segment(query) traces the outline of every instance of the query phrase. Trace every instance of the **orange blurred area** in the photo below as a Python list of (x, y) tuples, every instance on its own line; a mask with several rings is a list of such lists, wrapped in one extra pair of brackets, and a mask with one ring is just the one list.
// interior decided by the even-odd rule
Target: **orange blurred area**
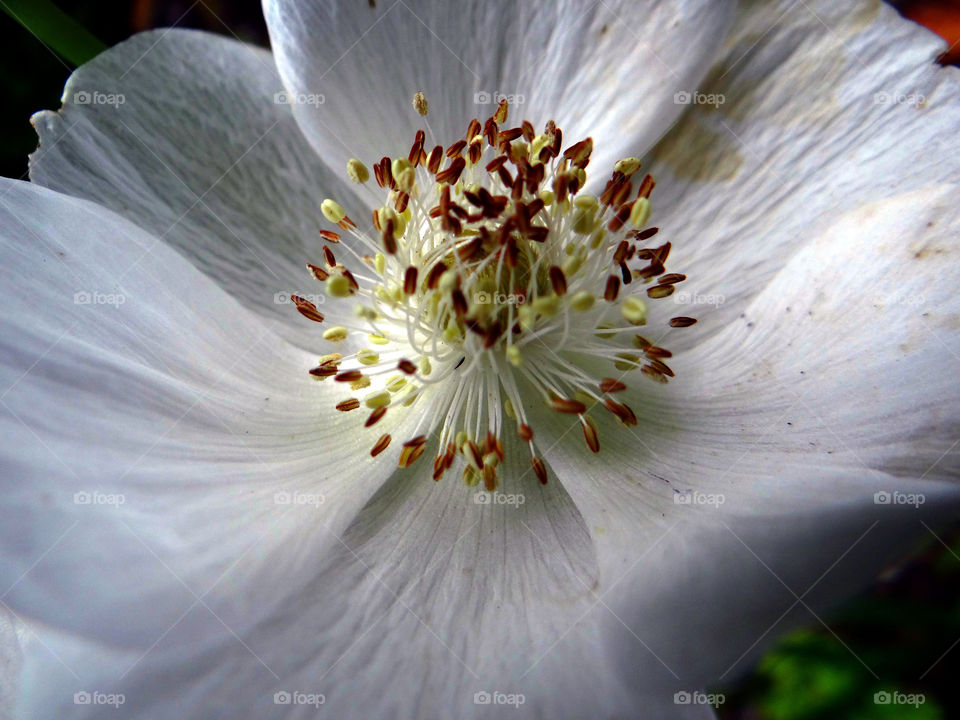
[(940, 60), (945, 64), (960, 64), (960, 0), (901, 0), (893, 3), (902, 15), (928, 28), (947, 41), (949, 47)]

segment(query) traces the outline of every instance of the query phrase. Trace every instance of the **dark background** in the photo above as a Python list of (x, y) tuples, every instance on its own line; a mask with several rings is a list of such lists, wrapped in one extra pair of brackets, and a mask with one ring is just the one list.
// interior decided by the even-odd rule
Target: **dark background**
[[(908, 718), (926, 720), (960, 718), (960, 570), (960, 528), (958, 524), (934, 537), (930, 535), (901, 562), (887, 569), (869, 588), (824, 619), (844, 644), (819, 624), (791, 633), (780, 641), (736, 687), (716, 688), (727, 696), (719, 714), (726, 720), (811, 720), (825, 718), (872, 720)], [(25, 179), (28, 154), (36, 147), (36, 137), (27, 119), (35, 110), (59, 108), (62, 88), (75, 65), (52, 50), (7, 13), (26, 18), (15, 0), (0, 0), (0, 68), (4, 102), (0, 120), (0, 175)], [(109, 47), (143, 29), (173, 26), (199, 28), (267, 46), (268, 40), (259, 2), (251, 0), (165, 0), (57, 0), (54, 4)], [(952, 46), (942, 61), (956, 63), (960, 57), (960, 0), (914, 0), (894, 3), (901, 12), (942, 34)], [(924, 694), (925, 702), (917, 707), (874, 704), (873, 693), (882, 690)], [(864, 668), (854, 653), (881, 677), (879, 682)]]

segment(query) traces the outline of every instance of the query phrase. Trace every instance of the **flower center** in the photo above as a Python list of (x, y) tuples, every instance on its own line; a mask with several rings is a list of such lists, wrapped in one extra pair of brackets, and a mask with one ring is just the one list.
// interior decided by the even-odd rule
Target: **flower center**
[[(322, 229), (324, 265), (306, 265), (331, 298), (355, 303), (355, 323), (326, 329), (322, 337), (333, 344), (364, 337), (360, 350), (325, 355), (309, 374), (343, 384), (353, 393), (335, 407), (345, 413), (365, 406), (369, 413), (364, 426), (371, 429), (389, 412), (417, 406), (420, 415), (415, 434), (436, 419), (440, 424), (433, 476), (436, 481), (461, 457), (465, 483), (496, 489), (507, 419), (530, 450), (532, 467), (541, 484), (547, 482), (546, 466), (538, 455), (527, 413), (531, 402), (542, 402), (557, 412), (577, 417), (590, 450), (600, 452), (597, 428), (588, 413), (598, 403), (626, 426), (638, 422), (632, 409), (612, 397), (628, 388), (624, 378), (633, 371), (662, 384), (675, 374), (664, 361), (672, 353), (636, 332), (647, 323), (648, 307), (637, 288), (644, 285), (646, 299), (668, 298), (685, 276), (664, 271), (671, 243), (651, 243), (659, 228), (648, 226), (654, 182), (649, 174), (636, 183), (640, 162), (634, 157), (618, 161), (600, 197), (583, 193), (593, 144), (590, 137), (563, 149), (562, 132), (551, 120), (539, 135), (528, 121), (507, 129), (508, 104), (504, 100), (484, 125), (472, 119), (462, 140), (427, 151), (425, 131), (419, 129), (407, 157), (383, 158), (373, 166), (375, 181), (386, 193), (386, 204), (371, 215), (376, 234), (363, 233), (335, 200), (327, 199), (320, 206), (324, 217), (357, 240), (343, 246), (352, 270), (336, 256), (340, 233)], [(428, 436), (420, 433), (402, 444), (398, 465), (408, 468), (425, 452)], [(357, 159), (348, 162), (348, 176), (357, 183), (369, 182), (369, 170)], [(294, 296), (298, 311), (312, 321), (324, 321), (314, 304)], [(385, 452), (392, 439), (385, 433), (372, 445), (371, 456)], [(696, 322), (692, 317), (672, 317), (668, 327), (686, 328)], [(427, 102), (419, 92), (413, 105), (424, 116)]]

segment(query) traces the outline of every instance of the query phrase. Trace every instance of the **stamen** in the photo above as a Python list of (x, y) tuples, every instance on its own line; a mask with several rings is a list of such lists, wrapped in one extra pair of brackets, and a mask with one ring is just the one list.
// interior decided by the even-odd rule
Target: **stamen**
[[(594, 377), (582, 362), (588, 357), (663, 384), (673, 377), (668, 350), (633, 332), (633, 328), (663, 322), (672, 329), (691, 327), (697, 320), (682, 315), (664, 321), (647, 301), (669, 297), (687, 276), (664, 270), (671, 246), (643, 247), (660, 229), (648, 226), (654, 182), (649, 174), (638, 180), (641, 163), (636, 157), (618, 160), (598, 197), (584, 192), (594, 143), (590, 137), (563, 148), (563, 132), (551, 120), (540, 134), (528, 120), (507, 128), (509, 105), (503, 100), (489, 119), (471, 119), (462, 138), (426, 149), (429, 126), (417, 130), (409, 147), (371, 163), (374, 179), (385, 195), (382, 206), (373, 211), (367, 228), (358, 228), (334, 198), (320, 202), (321, 215), (336, 228), (321, 230), (323, 263), (305, 265), (333, 301), (355, 303), (353, 321), (323, 330), (323, 339), (338, 344), (352, 337), (368, 347), (326, 355), (308, 373), (319, 381), (329, 378), (364, 396), (342, 399), (335, 408), (344, 413), (366, 406), (370, 412), (362, 424), (371, 428), (384, 418), (389, 407), (418, 413), (417, 432), (435, 427), (403, 443), (396, 456), (399, 467), (410, 467), (422, 456), (433, 434), (438, 437), (431, 477), (438, 482), (459, 458), (465, 484), (497, 488), (504, 456), (501, 435), (513, 421), (518, 438), (529, 446), (531, 468), (540, 484), (549, 481), (546, 464), (537, 451), (528, 413), (531, 403), (543, 403), (562, 415), (576, 416), (590, 452), (601, 452), (594, 408), (602, 407), (627, 427), (638, 423), (634, 410), (609, 396), (630, 391), (622, 376)], [(372, 173), (360, 159), (350, 158), (346, 173), (354, 183), (365, 184)], [(315, 323), (325, 320), (315, 304), (299, 296), (291, 296), (298, 312)], [(388, 449), (392, 436), (383, 433), (369, 452), (374, 458)], [(422, 92), (415, 93), (412, 104), (421, 118), (429, 107)]]

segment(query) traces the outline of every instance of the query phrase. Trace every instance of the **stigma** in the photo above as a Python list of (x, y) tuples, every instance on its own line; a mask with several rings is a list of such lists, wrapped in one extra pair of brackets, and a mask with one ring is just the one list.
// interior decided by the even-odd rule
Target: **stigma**
[[(503, 433), (513, 432), (529, 447), (531, 471), (543, 485), (549, 480), (529, 415), (533, 403), (539, 403), (579, 424), (588, 450), (600, 453), (599, 429), (590, 414), (596, 409), (611, 413), (624, 427), (638, 424), (634, 411), (618, 398), (635, 376), (666, 384), (674, 375), (659, 337), (673, 329), (689, 327), (697, 320), (683, 316), (669, 318), (661, 329), (646, 332), (650, 302), (670, 297), (685, 275), (665, 271), (672, 244), (660, 241), (658, 228), (649, 224), (654, 180), (634, 157), (616, 162), (599, 196), (585, 192), (593, 143), (590, 137), (564, 147), (562, 130), (551, 120), (539, 133), (527, 120), (509, 128), (506, 100), (483, 122), (471, 120), (464, 135), (447, 146), (428, 147), (426, 130), (418, 130), (407, 154), (372, 163), (372, 177), (385, 201), (361, 227), (335, 199), (324, 199), (319, 210), (332, 229), (320, 229), (323, 257), (306, 268), (331, 300), (354, 305), (350, 323), (324, 328), (322, 336), (332, 347), (309, 372), (317, 380), (343, 385), (344, 397), (335, 407), (344, 414), (360, 410), (363, 429), (371, 433), (371, 456), (392, 452), (400, 467), (411, 467), (433, 446), (433, 479), (439, 481), (455, 464), (466, 484), (496, 489), (504, 456)], [(397, 444), (375, 428), (388, 413), (418, 413), (412, 436)], [(371, 172), (360, 159), (349, 160), (346, 173), (356, 184), (370, 183)], [(294, 295), (297, 310), (310, 321), (326, 322), (315, 304)], [(412, 103), (420, 116), (427, 114), (427, 100), (418, 92)]]

